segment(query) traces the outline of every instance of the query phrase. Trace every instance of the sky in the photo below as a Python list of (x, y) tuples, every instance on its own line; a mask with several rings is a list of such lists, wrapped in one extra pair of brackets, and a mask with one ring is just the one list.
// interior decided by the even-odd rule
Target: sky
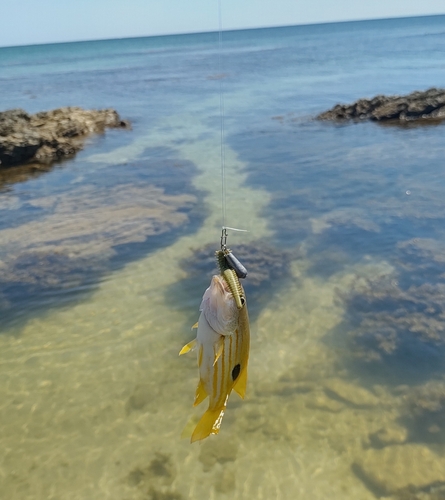
[[(28, 45), (44, 43), (160, 35), (166, 34), (214, 31), (218, 29), (218, 0), (0, 0), (0, 11), (1, 26), (0, 35), (0, 46)], [(320, 23), (341, 21), (440, 14), (445, 14), (445, 0), (221, 0), (222, 24), (224, 30), (261, 27)]]

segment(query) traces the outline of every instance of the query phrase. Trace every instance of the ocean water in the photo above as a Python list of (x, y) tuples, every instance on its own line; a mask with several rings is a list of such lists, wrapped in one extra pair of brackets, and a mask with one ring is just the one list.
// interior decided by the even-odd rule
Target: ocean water
[[(0, 174), (0, 497), (11, 500), (76, 499), (302, 499), (445, 498), (445, 215), (444, 124), (402, 127), (366, 123), (338, 125), (314, 120), (315, 116), (333, 105), (379, 94), (401, 94), (445, 85), (445, 16), (224, 32), (221, 52), (217, 33), (0, 48), (0, 110), (20, 107), (31, 113), (63, 106), (112, 107), (132, 123), (132, 130), (111, 130), (90, 138), (78, 156), (43, 170), (20, 168)], [(245, 284), (251, 321), (252, 339), (247, 400), (232, 396), (219, 434), (192, 446), (180, 433), (204, 412), (206, 404), (192, 408), (197, 372), (195, 354), (178, 357), (180, 348), (194, 337), (190, 327), (197, 319), (200, 300), (212, 274), (212, 253), (218, 249), (222, 219), (220, 156), (220, 88), (224, 94), (227, 224), (250, 232), (229, 234), (229, 244), (251, 272)]]

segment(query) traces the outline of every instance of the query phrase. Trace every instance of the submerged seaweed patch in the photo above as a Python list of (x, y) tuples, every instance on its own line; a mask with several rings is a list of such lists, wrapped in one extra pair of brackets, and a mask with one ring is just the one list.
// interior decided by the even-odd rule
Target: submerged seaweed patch
[[(172, 237), (177, 237), (197, 225), (204, 215), (199, 212), (198, 194), (191, 184), (191, 177), (196, 172), (193, 163), (163, 157), (168, 151), (156, 149), (150, 162), (149, 151), (144, 152), (144, 158), (135, 162), (130, 166), (117, 165), (86, 173), (77, 182), (60, 185), (54, 178), (54, 192), (50, 195), (39, 185), (27, 199), (17, 196), (9, 203), (8, 210), (3, 211), (0, 222), (0, 236), (2, 243), (0, 254), (0, 309), (2, 313), (3, 325), (22, 311), (41, 310), (90, 289), (105, 273), (172, 241)], [(79, 175), (66, 169), (61, 174), (63, 178)], [(62, 290), (69, 292), (60, 296)]]
[(350, 359), (356, 358), (355, 369), (375, 380), (382, 378), (388, 383), (417, 383), (444, 372), (443, 357), (445, 353), (445, 260), (442, 246), (436, 240), (426, 239), (413, 239), (398, 243), (395, 252), (394, 265), (391, 271), (370, 277), (356, 276), (348, 288), (338, 292), (338, 297), (345, 308), (344, 320), (331, 335), (338, 337), (347, 331), (350, 341), (348, 348), (351, 353)]

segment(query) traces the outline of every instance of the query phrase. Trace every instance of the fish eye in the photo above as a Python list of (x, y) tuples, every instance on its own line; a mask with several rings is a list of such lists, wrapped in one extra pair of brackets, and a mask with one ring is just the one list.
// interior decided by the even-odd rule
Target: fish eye
[(244, 306), (245, 302), (245, 300), (243, 296), (241, 296), (240, 299), (242, 305)]

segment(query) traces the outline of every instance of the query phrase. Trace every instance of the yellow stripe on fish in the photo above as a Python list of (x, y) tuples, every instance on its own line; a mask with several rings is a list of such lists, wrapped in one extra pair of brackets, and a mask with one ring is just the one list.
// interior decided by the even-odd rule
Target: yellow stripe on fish
[[(205, 292), (201, 303), (196, 342), (198, 349), (198, 362), (200, 379), (196, 390), (194, 406), (199, 404), (209, 395), (209, 407), (198, 423), (191, 437), (191, 442), (201, 440), (212, 434), (217, 434), (219, 430), (229, 396), (234, 389), (243, 399), (246, 393), (247, 375), (247, 369), (250, 345), (250, 330), (248, 314), (244, 291), (237, 277), (236, 292), (238, 299), (242, 298), (242, 302), (236, 301), (228, 283), (223, 275), (213, 276), (210, 286)], [(184, 354), (194, 347), (194, 340), (181, 349), (180, 354)]]

